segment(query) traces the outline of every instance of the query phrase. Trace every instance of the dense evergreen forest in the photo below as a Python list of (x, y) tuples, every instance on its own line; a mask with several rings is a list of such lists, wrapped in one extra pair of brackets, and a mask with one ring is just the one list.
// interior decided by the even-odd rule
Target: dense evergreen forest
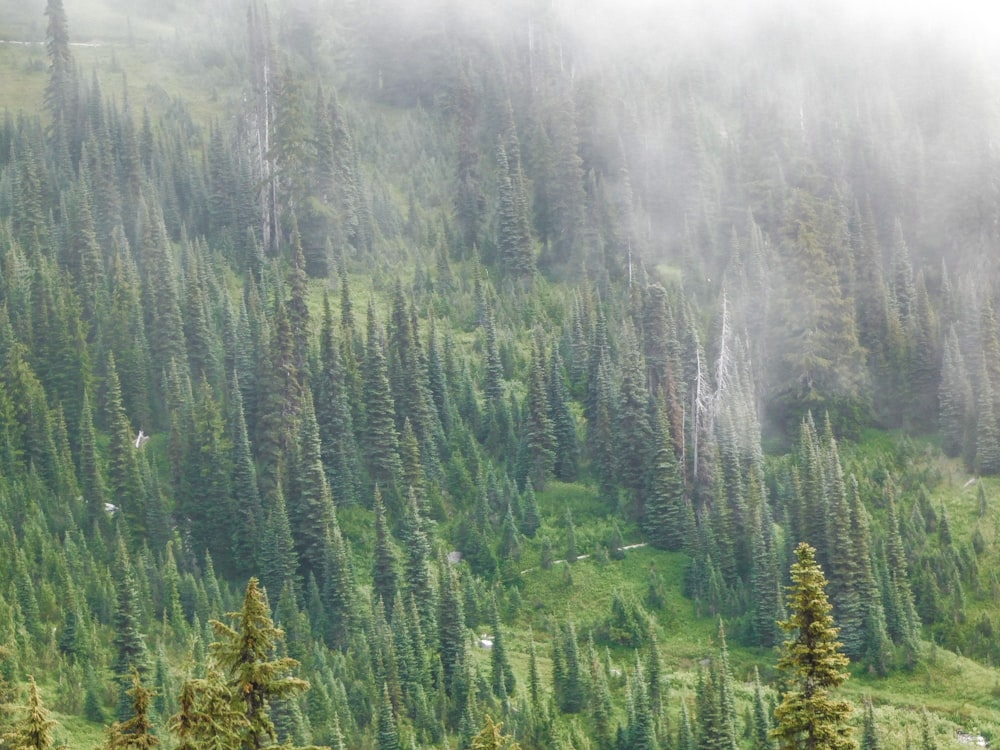
[(1000, 87), (982, 61), (918, 35), (892, 34), (827, 6), (730, 13), (538, 0), (507, 3), (321, 0), (34, 0), (1, 18), (0, 70), (0, 734), (9, 748), (228, 748), (665, 750), (951, 748), (1000, 735), (1000, 510), (1000, 267)]

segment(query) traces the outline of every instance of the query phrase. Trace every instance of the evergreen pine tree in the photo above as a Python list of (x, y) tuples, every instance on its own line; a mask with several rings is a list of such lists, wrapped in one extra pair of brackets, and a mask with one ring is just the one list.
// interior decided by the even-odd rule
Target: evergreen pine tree
[(399, 451), (399, 437), (395, 421), (395, 408), (389, 382), (385, 351), (384, 335), (375, 315), (374, 303), (370, 300), (368, 311), (367, 341), (363, 379), (363, 397), (365, 414), (364, 451), (371, 480), (380, 487), (393, 517), (399, 517), (401, 498), (397, 484), (402, 472)]
[(123, 541), (119, 535), (114, 577), (117, 603), (114, 615), (114, 642), (116, 657), (113, 667), (113, 672), (119, 684), (119, 701), (116, 714), (119, 721), (127, 721), (131, 716), (131, 702), (128, 697), (134, 671), (141, 675), (146, 674), (150, 666), (148, 651), (141, 631), (141, 602), (134, 571)]
[(879, 740), (875, 722), (873, 705), (870, 696), (863, 701), (864, 712), (860, 750), (881, 750), (881, 744)]
[(307, 388), (302, 405), (298, 444), (295, 449), (295, 468), (291, 494), (287, 501), (288, 515), (300, 567), (300, 576), (304, 580), (311, 572), (322, 580), (322, 573), (326, 558), (326, 548), (328, 532), (335, 519), (334, 502), (322, 463), (320, 440), (311, 394)]
[(127, 523), (127, 531), (137, 539), (141, 538), (145, 528), (145, 494), (132, 435), (132, 430), (121, 399), (121, 390), (113, 355), (109, 354), (106, 379), (105, 404), (105, 422), (111, 437), (108, 449), (108, 485), (115, 502), (121, 509), (122, 514)]
[(503, 723), (494, 723), (492, 717), (487, 715), (485, 723), (481, 731), (471, 740), (470, 750), (520, 750), (520, 745), (513, 737), (502, 733)]
[(575, 421), (569, 406), (569, 393), (566, 385), (564, 366), (557, 346), (554, 342), (549, 360), (549, 372), (547, 388), (547, 396), (550, 416), (555, 437), (555, 457), (554, 474), (559, 480), (567, 482), (575, 481), (578, 473), (579, 449)]
[(387, 617), (391, 618), (393, 614), (393, 606), (397, 596), (399, 583), (397, 565), (397, 552), (387, 525), (380, 490), (376, 486), (374, 503), (375, 521), (375, 550), (373, 566), (373, 574), (374, 594), (381, 599), (386, 609)]
[(788, 675), (789, 681), (780, 705), (775, 709), (776, 728), (771, 732), (783, 750), (797, 748), (849, 749), (856, 747), (847, 722), (851, 704), (831, 698), (830, 691), (844, 682), (848, 676), (845, 670), (850, 660), (842, 653), (830, 612), (832, 608), (826, 596), (826, 579), (815, 558), (815, 549), (801, 542), (795, 550), (797, 561), (791, 568), (792, 585), (788, 587), (788, 606), (790, 617), (778, 624), (792, 636), (785, 643), (778, 667)]
[(161, 744), (155, 733), (150, 714), (153, 691), (143, 685), (138, 671), (133, 667), (130, 679), (131, 688), (126, 693), (131, 697), (130, 718), (124, 721), (116, 722), (108, 729), (107, 735), (106, 750), (147, 750)]
[(299, 663), (289, 657), (274, 657), (274, 651), (283, 637), (282, 631), (274, 627), (263, 591), (259, 587), (257, 578), (250, 578), (241, 610), (227, 615), (234, 623), (234, 628), (213, 619), (211, 624), (217, 639), (211, 646), (212, 655), (226, 676), (227, 682), (240, 706), (248, 724), (242, 734), (243, 747), (258, 750), (276, 740), (275, 728), (268, 711), (268, 705), (274, 699), (292, 696), (308, 688), (308, 683), (290, 675)]
[(920, 750), (937, 750), (938, 746), (931, 724), (929, 713), (925, 707), (921, 710), (920, 729), (921, 735)]
[(89, 398), (85, 391), (83, 401), (79, 434), (79, 461), (81, 490), (83, 494), (86, 519), (90, 525), (101, 521), (105, 516), (105, 504), (108, 500), (107, 489), (98, 451), (92, 413)]
[(537, 500), (534, 491), (533, 485), (530, 478), (526, 481), (521, 504), (522, 510), (521, 529), (525, 536), (533, 539), (541, 522)]
[(755, 666), (754, 673), (754, 700), (753, 705), (751, 738), (752, 742), (751, 750), (774, 750), (774, 742), (771, 736), (771, 727), (769, 707), (765, 704), (759, 673)]
[(657, 750), (658, 745), (647, 686), (641, 663), (637, 656), (636, 665), (631, 682), (630, 721), (627, 732), (628, 740), (628, 748), (636, 750)]
[(256, 469), (252, 456), (239, 381), (235, 369), (230, 386), (229, 409), (227, 424), (227, 431), (232, 449), (232, 469), (231, 478), (232, 500), (235, 510), (231, 534), (234, 566), (237, 572), (245, 572), (255, 568), (264, 522), (262, 505), (258, 487)]
[(515, 150), (511, 152), (511, 142), (505, 144), (501, 136), (496, 151), (497, 169), (499, 181), (497, 241), (499, 264), (506, 274), (519, 279), (529, 278), (535, 273), (535, 263), (527, 207), (527, 199), (521, 169), (519, 145), (516, 144), (516, 133), (511, 125), (510, 138), (514, 139)]
[(434, 633), (436, 629), (436, 612), (437, 604), (434, 592), (431, 568), (431, 549), (426, 527), (427, 521), (421, 515), (415, 492), (410, 491), (407, 496), (407, 501), (400, 526), (399, 535), (404, 557), (403, 566), (403, 578), (406, 584), (406, 598), (412, 597), (416, 603), (420, 614), (420, 624), (422, 631), (426, 634)]
[(657, 446), (649, 473), (649, 486), (644, 511), (644, 526), (651, 545), (659, 549), (679, 550), (688, 542), (693, 529), (691, 525), (692, 517), (681, 470), (675, 451), (669, 425), (662, 419), (656, 432)]
[(979, 473), (990, 475), (1000, 473), (1000, 427), (998, 427), (994, 389), (988, 372), (984, 364), (980, 374), (976, 413), (976, 427), (975, 444), (976, 468)]
[[(644, 517), (648, 471), (651, 457), (658, 446), (655, 440), (648, 409), (649, 400), (645, 382), (645, 371), (633, 328), (627, 325), (623, 343), (621, 383), (616, 414), (614, 438), (618, 480), (628, 493), (630, 502), (629, 515), (637, 521)], [(665, 502), (677, 502), (672, 494)], [(672, 487), (664, 492), (670, 494), (676, 488)]]
[(324, 295), (323, 319), (320, 337), (320, 353), (319, 370), (315, 379), (314, 401), (322, 451), (323, 461), (335, 500), (341, 506), (352, 505), (357, 502), (359, 457), (354, 431), (354, 423), (350, 402), (350, 395), (339, 344), (335, 338), (333, 319), (328, 296)]
[(12, 729), (3, 735), (5, 746), (15, 750), (51, 750), (55, 748), (54, 731), (57, 722), (50, 718), (50, 712), (43, 705), (33, 676), (29, 676), (29, 695), (23, 718), (13, 724)]
[(502, 701), (509, 697), (514, 695), (515, 680), (512, 668), (507, 658), (505, 646), (505, 639), (502, 633), (500, 617), (495, 594), (490, 597), (490, 619), (493, 632), (493, 644), (490, 655), (491, 661), (491, 685), (494, 695)]
[(383, 688), (378, 707), (377, 720), (376, 750), (400, 750), (399, 733), (392, 703), (389, 694), (388, 686), (383, 682)]
[(532, 350), (532, 357), (528, 385), (528, 396), (523, 431), (524, 457), (523, 476), (531, 481), (538, 490), (544, 489), (545, 482), (553, 474), (556, 458), (556, 436), (554, 426), (550, 417), (546, 379), (546, 365), (544, 353), (540, 340), (536, 337)]

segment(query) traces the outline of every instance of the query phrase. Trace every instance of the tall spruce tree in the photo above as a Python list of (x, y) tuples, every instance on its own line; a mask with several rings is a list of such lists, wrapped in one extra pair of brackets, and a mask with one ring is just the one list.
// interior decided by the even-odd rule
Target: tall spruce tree
[(273, 625), (265, 596), (256, 578), (250, 578), (241, 610), (227, 614), (235, 625), (232, 627), (216, 620), (210, 621), (217, 640), (211, 644), (212, 656), (223, 672), (248, 724), (242, 734), (243, 748), (258, 750), (276, 741), (276, 731), (268, 709), (271, 700), (292, 696), (307, 689), (309, 684), (305, 681), (291, 675), (299, 663), (290, 657), (275, 657), (275, 650), (283, 638), (283, 632)]
[(141, 629), (142, 605), (134, 568), (125, 547), (124, 542), (119, 535), (114, 572), (116, 595), (116, 607), (114, 615), (114, 642), (116, 656), (112, 669), (119, 686), (119, 697), (116, 715), (119, 721), (127, 721), (132, 715), (131, 701), (128, 694), (132, 684), (133, 670), (142, 676), (150, 670), (149, 655)]
[(826, 578), (816, 561), (814, 548), (803, 542), (796, 547), (796, 561), (791, 567), (792, 585), (788, 587), (787, 605), (790, 612), (789, 618), (778, 624), (789, 636), (777, 665), (787, 676), (787, 685), (780, 704), (774, 711), (776, 725), (772, 733), (782, 750), (853, 750), (856, 746), (847, 721), (851, 711), (850, 703), (832, 698), (831, 690), (842, 684), (849, 676), (845, 670), (850, 660), (841, 652), (842, 645), (837, 639), (838, 631), (830, 614), (832, 609), (826, 594)]
[(379, 485), (393, 517), (399, 517), (401, 509), (401, 498), (398, 485), (402, 470), (399, 449), (399, 437), (395, 420), (395, 407), (389, 381), (385, 350), (384, 334), (375, 313), (374, 302), (370, 300), (368, 310), (367, 337), (363, 375), (363, 395), (365, 418), (364, 443), (365, 455), (371, 480)]
[(55, 749), (54, 729), (57, 723), (50, 717), (50, 713), (43, 704), (34, 677), (29, 675), (29, 694), (24, 716), (14, 723), (9, 731), (3, 734), (4, 745), (12, 750), (51, 750)]

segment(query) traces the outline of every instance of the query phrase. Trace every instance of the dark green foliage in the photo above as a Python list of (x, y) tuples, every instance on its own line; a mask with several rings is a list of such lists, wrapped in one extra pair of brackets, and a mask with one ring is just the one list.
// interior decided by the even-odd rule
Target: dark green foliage
[(440, 610), (438, 616), (439, 644), (444, 684), (449, 696), (455, 698), (458, 694), (460, 681), (466, 668), (466, 655), (465, 616), (457, 576), (447, 563), (443, 563), (439, 573), (440, 587)]
[(387, 686), (383, 684), (382, 696), (379, 703), (377, 725), (376, 746), (377, 750), (400, 750), (400, 745), (395, 715)]
[(659, 746), (656, 738), (654, 718), (642, 665), (637, 659), (636, 666), (632, 675), (631, 688), (631, 712), (627, 729), (628, 747), (638, 750), (656, 750)]
[(399, 436), (395, 420), (395, 407), (390, 387), (385, 351), (384, 333), (375, 315), (374, 305), (370, 302), (368, 310), (367, 343), (363, 373), (363, 396), (365, 412), (364, 453), (371, 480), (380, 487), (394, 516), (398, 515), (400, 496), (397, 484), (402, 470), (399, 452)]
[(530, 479), (535, 488), (542, 490), (553, 472), (556, 464), (557, 438), (549, 407), (545, 356), (540, 343), (537, 338), (533, 346), (530, 373), (528, 384), (528, 397), (523, 429), (524, 458), (522, 464), (522, 473), (525, 480)]
[(507, 657), (505, 646), (505, 638), (502, 633), (501, 622), (495, 595), (490, 598), (490, 621), (492, 629), (492, 647), (490, 655), (491, 673), (491, 685), (494, 695), (502, 701), (508, 697), (513, 696), (516, 683), (513, 671)]
[(381, 599), (382, 603), (386, 610), (387, 616), (391, 618), (393, 611), (393, 607), (399, 588), (398, 559), (398, 554), (386, 522), (384, 505), (379, 490), (376, 486), (374, 503), (375, 521), (375, 552), (373, 566), (373, 576), (374, 594)]
[(119, 721), (124, 722), (133, 716), (131, 702), (128, 697), (134, 672), (141, 676), (146, 674), (150, 667), (149, 655), (141, 629), (142, 612), (134, 569), (123, 542), (119, 536), (115, 568), (116, 606), (114, 616), (114, 644), (116, 652), (113, 673), (119, 685), (119, 700), (116, 715)]
[(277, 490), (282, 470), (290, 463), (298, 417), (301, 413), (303, 396), (302, 373), (296, 368), (296, 353), (290, 323), (285, 306), (279, 299), (276, 304), (270, 336), (270, 351), (265, 363), (261, 362), (263, 371), (259, 379), (259, 398), (256, 445), (259, 473), (258, 478), (261, 494), (267, 504), (272, 500)]
[(295, 580), (298, 565), (283, 493), (279, 485), (277, 493), (264, 519), (260, 537), (261, 544), (256, 553), (256, 561), (261, 573), (261, 581), (265, 589), (279, 593), (287, 580)]
[(322, 450), (323, 465), (326, 471), (335, 502), (339, 505), (354, 505), (358, 500), (358, 469), (359, 459), (350, 402), (351, 396), (342, 360), (340, 343), (336, 340), (329, 298), (325, 294), (323, 309), (324, 313), (320, 337), (320, 352), (319, 369), (314, 379), (314, 403)]
[(332, 526), (336, 523), (334, 504), (321, 459), (321, 447), (311, 394), (307, 389), (302, 407), (299, 440), (295, 447), (291, 491), (286, 499), (289, 520), (299, 562), (299, 572), (303, 580), (311, 573), (320, 578), (327, 555), (328, 535)]
[(532, 482), (529, 477), (525, 485), (521, 504), (522, 510), (521, 529), (527, 537), (534, 538), (536, 532), (540, 525), (541, 520)]
[[(155, 711), (173, 713), (186, 662), (210, 667), (184, 683), (177, 727), (181, 746), (243, 747), (286, 740), (348, 747), (469, 745), (490, 711), (525, 748), (612, 747), (618, 721), (621, 747), (732, 747), (737, 709), (725, 651), (705, 665), (697, 712), (687, 715), (689, 695), (668, 696), (655, 641), (688, 620), (672, 598), (680, 565), (696, 617), (725, 614), (747, 647), (775, 646), (788, 539), (815, 544), (845, 652), (873, 677), (920, 665), (922, 622), (939, 645), (995, 661), (992, 617), (979, 614), (991, 594), (991, 530), (967, 526), (970, 492), (946, 487), (932, 458), (935, 442), (980, 474), (1000, 466), (1000, 334), (983, 249), (997, 244), (986, 133), (996, 129), (989, 96), (928, 44), (918, 55), (936, 74), (913, 89), (909, 40), (845, 57), (795, 19), (782, 19), (780, 50), (796, 48), (795, 65), (747, 46), (773, 28), (725, 41), (699, 32), (697, 65), (673, 35), (652, 25), (625, 57), (567, 21), (566, 8), (496, 6), (489, 30), (458, 4), (340, 3), (334, 18), (286, 2), (278, 14), (220, 6), (202, 29), (169, 2), (129, 21), (137, 50), (153, 28), (177, 25), (175, 37), (160, 39), (168, 97), (119, 49), (132, 88), (77, 76), (61, 0), (47, 2), (46, 57), (12, 45), (17, 92), (0, 130), (0, 629), (5, 655), (4, 705), (18, 676), (46, 668), (63, 714), (99, 719), (134, 666), (148, 670), (144, 632), (157, 644)], [(233, 605), (234, 583), (259, 574), (287, 634), (262, 660), (300, 659), (316, 691), (255, 699), (270, 713), (249, 715), (232, 670), (209, 659), (208, 619)], [(626, 681), (567, 636), (561, 604), (600, 590), (611, 609), (587, 624), (599, 641), (645, 649)], [(533, 657), (517, 692), (512, 677), (525, 648), (511, 638), (532, 625), (555, 642), (555, 716)], [(770, 746), (761, 695), (744, 703), (745, 745)], [(472, 625), (495, 633), (491, 656), (467, 653)], [(368, 329), (360, 335), (351, 295), (369, 295)], [(859, 431), (870, 425), (927, 435), (919, 441)], [(431, 562), (452, 548), (465, 554), (461, 563)], [(625, 552), (636, 533), (656, 549)], [(989, 499), (981, 482), (975, 503), (984, 517)], [(643, 36), (672, 53), (648, 55)]]
[(881, 746), (879, 739), (874, 717), (874, 709), (871, 699), (867, 698), (864, 702), (864, 712), (860, 750), (880, 750)]
[(579, 468), (579, 446), (574, 418), (569, 405), (570, 396), (565, 381), (565, 372), (558, 348), (553, 345), (549, 363), (550, 367), (547, 391), (548, 406), (555, 439), (555, 455), (554, 474), (560, 481), (571, 482), (577, 479)]
[(764, 700), (758, 669), (754, 669), (754, 694), (751, 735), (752, 750), (772, 750), (775, 746), (771, 734), (771, 727), (769, 707)]
[(105, 422), (111, 438), (108, 449), (108, 487), (126, 522), (126, 530), (135, 538), (141, 538), (145, 528), (145, 491), (139, 469), (132, 428), (124, 409), (114, 357), (109, 355), (106, 377), (104, 407)]
[(687, 543), (694, 531), (691, 507), (688, 499), (680, 466), (675, 451), (669, 425), (660, 423), (657, 430), (657, 447), (653, 456), (649, 476), (649, 486), (644, 509), (643, 524), (651, 544), (660, 549), (679, 550)]
[(584, 666), (581, 661), (575, 627), (571, 621), (562, 626), (557, 637), (553, 639), (553, 690), (559, 710), (565, 713), (578, 713), (584, 709), (586, 694)]
[(232, 493), (233, 516), (231, 530), (233, 565), (238, 572), (252, 569), (256, 561), (264, 523), (263, 510), (257, 482), (256, 468), (251, 454), (247, 427), (244, 415), (242, 396), (237, 375), (234, 371), (230, 388), (229, 411), (227, 422), (227, 433), (232, 449), (232, 470), (230, 485)]
[(224, 571), (230, 571), (235, 567), (231, 538), (237, 516), (230, 478), (232, 462), (232, 446), (227, 435), (221, 410), (207, 381), (202, 380), (196, 391), (184, 464), (186, 482), (183, 494), (178, 503), (178, 512), (184, 519), (193, 547), (198, 555), (209, 549)]
[(516, 129), (511, 121), (505, 138), (500, 136), (496, 149), (496, 159), (498, 178), (498, 223), (496, 231), (497, 261), (503, 272), (515, 278), (529, 278), (535, 273), (535, 260), (528, 214), (528, 198), (525, 187), (520, 154), (520, 149)]

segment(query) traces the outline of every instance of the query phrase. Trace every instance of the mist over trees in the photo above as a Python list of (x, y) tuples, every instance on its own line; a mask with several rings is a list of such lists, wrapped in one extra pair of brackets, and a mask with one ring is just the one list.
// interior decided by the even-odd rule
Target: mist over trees
[[(823, 687), (838, 688), (848, 663), (868, 680), (933, 673), (938, 648), (997, 663), (992, 480), (1000, 471), (1000, 361), (996, 88), (973, 58), (839, 14), (774, 7), (711, 23), (710, 12), (628, 5), (617, 19), (598, 3), (307, 2), (227, 3), (46, 0), (11, 16), (10, 29), (45, 46), (3, 49), (18, 60), (0, 124), (0, 724), (9, 745), (51, 748), (64, 735), (47, 710), (107, 729), (104, 747), (227, 747), (719, 748), (793, 746), (812, 716), (794, 687), (774, 681), (772, 650), (809, 615), (824, 627), (811, 648), (833, 650)], [(837, 746), (851, 746), (847, 703), (836, 696), (819, 708), (837, 713)], [(955, 506), (961, 473), (973, 474), (975, 505)], [(74, 46), (75, 28), (104, 30), (92, 47)], [(871, 700), (856, 734), (877, 741)], [(777, 667), (797, 668), (791, 649)]]

